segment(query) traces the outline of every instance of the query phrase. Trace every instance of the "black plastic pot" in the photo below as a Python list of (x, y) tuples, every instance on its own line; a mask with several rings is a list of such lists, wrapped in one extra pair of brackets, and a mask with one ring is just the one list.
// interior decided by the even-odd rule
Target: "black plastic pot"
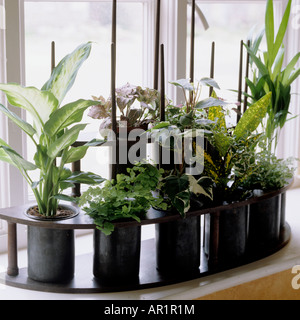
[(281, 208), (280, 225), (280, 229), (284, 228), (286, 223), (286, 192), (285, 192), (281, 194)]
[(36, 281), (48, 283), (59, 283), (68, 282), (73, 279), (75, 267), (75, 243), (74, 230), (49, 229), (38, 227), (28, 226), (28, 277)]
[(140, 263), (141, 235), (141, 226), (133, 226), (135, 227), (123, 228), (116, 228), (111, 235), (107, 236), (101, 231), (96, 229), (94, 232), (94, 253), (93, 272), (95, 277), (105, 283), (122, 283), (138, 281), (139, 277)]
[(28, 246), (27, 254), (28, 256), (28, 277), (36, 281), (47, 283), (66, 283), (73, 279), (75, 268), (75, 239), (74, 230), (56, 229), (47, 228), (46, 224), (51, 224), (51, 221), (70, 219), (79, 214), (79, 210), (71, 206), (63, 205), (59, 206), (63, 208), (71, 211), (70, 215), (66, 217), (57, 217), (49, 218), (29, 215), (27, 209), (24, 214), (34, 220), (40, 220), (41, 226), (28, 226), (27, 232)]
[(250, 212), (249, 235), (249, 245), (252, 250), (263, 250), (273, 246), (274, 244), (278, 243), (280, 235), (281, 215), (281, 195), (278, 195), (271, 198), (264, 200), (258, 202), (250, 206)]
[(156, 252), (157, 268), (160, 272), (169, 274), (176, 273), (195, 273), (199, 272), (200, 260), (200, 216), (196, 217), (190, 217), (172, 222), (157, 224), (156, 227)]
[[(209, 259), (209, 263), (212, 265), (215, 263), (222, 266), (234, 266), (240, 264), (243, 260), (245, 256), (247, 248), (248, 237), (249, 205), (233, 208), (229, 208), (220, 212), (219, 216), (212, 214), (205, 215), (205, 252)], [(218, 219), (217, 225), (212, 219)], [(217, 244), (215, 248), (212, 247), (216, 242)], [(215, 256), (212, 255), (214, 251)], [(218, 226), (216, 230), (216, 225)]]

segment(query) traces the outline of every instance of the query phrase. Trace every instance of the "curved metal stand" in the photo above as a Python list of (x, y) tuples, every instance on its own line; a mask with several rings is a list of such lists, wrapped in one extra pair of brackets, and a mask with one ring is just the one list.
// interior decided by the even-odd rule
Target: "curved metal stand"
[[(270, 248), (262, 250), (252, 251), (247, 254), (241, 263), (229, 267), (224, 265), (218, 261), (218, 250), (219, 246), (218, 227), (220, 212), (226, 209), (253, 204), (285, 193), (289, 186), (283, 189), (265, 194), (259, 197), (255, 197), (245, 201), (225, 206), (214, 207), (188, 213), (188, 217), (199, 216), (210, 213), (213, 218), (212, 221), (213, 239), (212, 250), (210, 259), (214, 262), (210, 264), (202, 246), (201, 253), (201, 265), (198, 273), (192, 275), (188, 274), (171, 275), (161, 274), (156, 268), (155, 240), (142, 241), (141, 246), (141, 250), (140, 275), (138, 280), (129, 284), (120, 282), (116, 285), (111, 285), (103, 284), (93, 277), (92, 272), (92, 265), (93, 253), (76, 257), (75, 268), (75, 278), (67, 283), (57, 284), (42, 283), (29, 279), (27, 275), (27, 267), (19, 270), (18, 265), (17, 238), (16, 225), (20, 224), (53, 229), (95, 229), (95, 226), (90, 218), (82, 213), (72, 219), (59, 221), (39, 221), (31, 219), (23, 214), (27, 206), (22, 206), (5, 209), (0, 212), (0, 219), (8, 221), (8, 237), (9, 241), (8, 246), (8, 268), (6, 274), (0, 274), (0, 283), (11, 286), (27, 289), (47, 292), (68, 293), (98, 293), (134, 290), (158, 287), (182, 282), (199, 278), (258, 260), (268, 256), (276, 252), (285, 246), (289, 242), (291, 234), (290, 226), (286, 223), (282, 226), (279, 241)], [(169, 214), (151, 209), (144, 220), (140, 224), (135, 221), (116, 223), (116, 228), (124, 228), (135, 225), (144, 225), (164, 223), (181, 219), (179, 215)]]

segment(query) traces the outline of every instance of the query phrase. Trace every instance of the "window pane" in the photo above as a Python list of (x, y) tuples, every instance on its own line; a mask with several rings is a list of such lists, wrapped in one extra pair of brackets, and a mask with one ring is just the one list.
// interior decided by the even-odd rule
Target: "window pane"
[[(74, 85), (65, 99), (64, 104), (81, 98), (89, 99), (93, 96), (103, 95), (107, 99), (110, 93), (111, 68), (110, 64), (111, 58), (111, 33), (112, 1), (86, 2), (35, 2), (25, 1), (25, 13), (26, 85), (41, 88), (49, 77), (51, 69), (51, 42), (56, 41), (56, 64), (64, 57), (71, 52), (79, 45), (88, 41), (94, 42), (91, 54), (80, 70)], [(128, 82), (137, 85), (143, 85), (143, 52), (144, 34), (143, 2), (123, 2), (118, 4), (117, 49), (117, 86), (121, 86)], [(102, 154), (107, 150), (99, 149), (91, 151), (92, 156), (87, 157), (83, 166), (88, 168), (97, 167), (96, 173), (106, 176), (108, 171), (107, 166), (102, 164), (97, 165), (96, 159), (108, 158)], [(98, 130), (100, 122), (87, 117), (88, 110), (82, 121), (90, 123), (86, 131), (93, 133), (94, 137), (99, 138)], [(28, 140), (28, 158), (32, 160), (34, 149)]]
[[(221, 88), (225, 90), (222, 94), (222, 98), (232, 99), (236, 99), (237, 95), (226, 91), (228, 89), (238, 89), (239, 64), (240, 56), (240, 43), (242, 39), (246, 42), (248, 35), (252, 28), (256, 26), (255, 34), (264, 27), (265, 1), (257, 2), (252, 1), (244, 2), (235, 1), (234, 3), (226, 1), (216, 3), (204, 1), (198, 1), (197, 3), (208, 21), (209, 29), (205, 31), (200, 20), (196, 14), (195, 63), (195, 79), (210, 76), (210, 65), (211, 45), (214, 40), (216, 46), (215, 69), (215, 78)], [(246, 62), (243, 63), (243, 69), (245, 73)], [(244, 59), (246, 55), (246, 51), (244, 51)], [(190, 39), (188, 39), (188, 44), (190, 43)]]

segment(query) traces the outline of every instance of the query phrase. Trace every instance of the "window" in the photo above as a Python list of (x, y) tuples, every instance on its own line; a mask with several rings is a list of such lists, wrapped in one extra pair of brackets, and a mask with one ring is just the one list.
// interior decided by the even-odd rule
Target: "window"
[[(6, 0), (5, 4), (7, 29), (3, 30), (0, 19), (0, 81), (16, 82), (41, 87), (50, 75), (50, 45), (53, 40), (56, 44), (56, 63), (81, 43), (88, 41), (94, 41), (92, 53), (81, 69), (75, 85), (66, 98), (66, 102), (80, 98), (89, 98), (93, 95), (109, 95), (110, 83), (111, 0)], [(252, 26), (256, 24), (258, 29), (263, 25), (266, 0), (227, 0), (197, 0), (196, 2), (211, 27), (206, 31), (196, 15), (195, 60), (195, 80), (209, 75), (211, 41), (216, 41), (216, 52), (215, 78), (223, 89), (236, 89), (238, 84), (239, 58), (239, 41), (245, 40)], [(155, 0), (118, 0), (117, 86), (121, 86), (127, 82), (152, 87), (153, 77), (155, 14)], [(161, 5), (161, 43), (165, 44), (166, 82), (188, 77), (191, 8), (189, 0), (162, 0)], [(20, 175), (11, 167), (8, 172), (3, 169), (5, 165), (0, 163), (0, 187), (1, 195), (8, 184), (5, 206), (17, 205), (28, 201), (28, 191)], [(32, 158), (32, 149), (29, 142), (23, 139), (20, 132), (0, 115), (0, 137), (9, 138), (9, 143), (22, 154), (28, 153), (28, 158)], [(300, 51), (299, 34), (299, 26), (300, 0), (293, 0), (292, 22), (289, 28), (286, 46), (290, 58)], [(292, 120), (282, 138), (281, 151), (283, 156), (298, 153), (299, 139), (289, 139), (288, 136), (299, 137), (300, 119)], [(102, 164), (98, 151), (91, 150), (83, 166), (83, 170), (91, 170), (104, 176), (108, 171), (107, 163)], [(167, 95), (175, 101), (179, 102), (180, 98), (174, 86), (167, 84)], [(86, 117), (85, 121), (90, 122), (89, 130), (91, 134), (98, 133), (99, 122)], [(279, 18), (282, 14), (287, 0), (275, 0)], [(0, 18), (2, 16), (4, 0), (0, 0)], [(299, 92), (299, 80), (294, 86), (294, 92)], [(299, 97), (295, 96), (293, 106), (299, 105)], [(26, 117), (21, 110), (14, 110), (19, 116)], [(3, 54), (6, 46), (7, 64)], [(236, 100), (235, 94), (230, 94), (231, 100)], [(4, 178), (7, 173), (7, 184)]]
[[(74, 101), (81, 98), (90, 99), (94, 96), (103, 96), (107, 98), (110, 94), (111, 25), (112, 19), (112, 1), (69, 1), (65, 2), (49, 1), (38, 1), (24, 0), (25, 51), (25, 64), (26, 84), (41, 88), (50, 75), (51, 42), (54, 41), (56, 45), (56, 63), (80, 44), (89, 41), (93, 41), (93, 48), (89, 58), (82, 67), (73, 87), (70, 91), (64, 102)], [(152, 1), (119, 1), (117, 8), (117, 86), (122, 86), (128, 82), (132, 84), (149, 86), (149, 61), (153, 54), (149, 47), (152, 43), (149, 25), (152, 21), (149, 13)], [(90, 148), (81, 169), (92, 171), (108, 179), (109, 165), (109, 155), (108, 148)], [(89, 138), (101, 138), (98, 131), (100, 121), (89, 118), (86, 113), (83, 121), (90, 124), (85, 132), (89, 132)], [(27, 142), (28, 159), (33, 157), (34, 148), (28, 140)], [(29, 190), (30, 197), (33, 196)]]

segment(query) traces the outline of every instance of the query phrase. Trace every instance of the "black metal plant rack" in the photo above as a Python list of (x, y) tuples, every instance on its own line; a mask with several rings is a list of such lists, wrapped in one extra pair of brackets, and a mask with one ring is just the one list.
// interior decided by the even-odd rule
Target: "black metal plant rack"
[[(1, 210), (0, 219), (6, 220), (8, 224), (8, 265), (7, 272), (0, 274), (0, 283), (25, 289), (49, 292), (70, 293), (101, 293), (153, 288), (199, 278), (258, 260), (276, 252), (282, 248), (289, 242), (291, 233), (290, 227), (284, 220), (281, 226), (279, 240), (270, 247), (255, 251), (249, 252), (239, 264), (230, 266), (222, 264), (219, 260), (219, 233), (220, 213), (228, 208), (233, 209), (258, 203), (263, 200), (284, 196), (289, 187), (287, 186), (282, 189), (267, 193), (257, 197), (253, 197), (248, 200), (226, 205), (194, 211), (187, 214), (187, 219), (192, 217), (208, 215), (212, 217), (210, 230), (212, 234), (210, 263), (202, 247), (201, 256), (201, 263), (198, 274), (182, 274), (170, 275), (162, 274), (156, 269), (155, 252), (155, 240), (142, 241), (141, 248), (141, 268), (139, 279), (135, 282), (123, 284), (104, 285), (92, 276), (92, 253), (76, 257), (76, 273), (74, 279), (67, 283), (58, 284), (42, 283), (31, 280), (27, 275), (27, 268), (19, 269), (18, 264), (17, 233), (17, 225), (38, 226), (42, 228), (63, 229), (94, 230), (95, 226), (92, 219), (82, 213), (72, 219), (52, 222), (46, 221), (37, 221), (29, 218), (22, 213), (28, 206), (20, 206)], [(161, 58), (160, 73), (161, 108), (160, 112), (161, 121), (165, 121), (165, 68), (164, 45), (159, 43), (160, 25), (160, 9), (161, 1), (157, 0), (157, 12), (155, 48), (154, 79), (154, 89), (158, 89), (159, 71), (159, 54)], [(115, 90), (116, 84), (116, 45), (117, 1), (113, 0), (111, 59), (111, 82), (112, 108), (112, 127), (115, 134), (117, 133), (117, 124)], [(182, 219), (178, 214), (169, 215), (151, 208), (145, 218), (139, 223), (135, 221), (119, 222), (114, 223), (116, 228), (126, 228), (137, 225), (144, 226), (170, 222)], [(193, 81), (194, 73), (194, 42), (195, 20), (195, 0), (192, 1), (192, 24), (190, 74), (191, 81)], [(240, 104), (239, 109), (241, 113), (242, 68), (243, 56), (243, 42), (241, 42), (241, 53), (238, 96)], [(215, 44), (213, 41), (211, 52), (211, 68), (210, 77), (214, 77)], [(51, 68), (55, 67), (55, 44), (53, 41), (52, 50)], [(80, 184), (73, 189), (73, 196), (80, 196)], [(80, 160), (72, 165), (73, 171), (80, 170)], [(116, 175), (118, 164), (112, 164), (112, 178)], [(76, 146), (83, 145), (86, 141), (77, 141)], [(248, 74), (249, 56), (247, 58), (246, 74)], [(248, 103), (245, 97), (244, 112)], [(247, 88), (245, 83), (245, 92)]]

